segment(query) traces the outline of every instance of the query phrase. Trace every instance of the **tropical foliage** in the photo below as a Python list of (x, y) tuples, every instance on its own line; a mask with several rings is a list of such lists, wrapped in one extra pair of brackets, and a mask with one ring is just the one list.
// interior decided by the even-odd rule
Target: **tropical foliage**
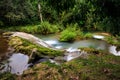
[(5, 0), (1, 0), (0, 3), (0, 26), (12, 25), (16, 25), (33, 24), (39, 22), (38, 8), (37, 6), (39, 2), (41, 6), (41, 12), (43, 16), (43, 21), (47, 21), (51, 23), (55, 23), (64, 25), (65, 27), (67, 24), (76, 23), (80, 26), (79, 27), (89, 31), (101, 31), (110, 32), (114, 34), (120, 34), (119, 32), (120, 30), (119, 25), (120, 27), (120, 9), (119, 11), (120, 5), (120, 1), (118, 0), (68, 0), (70, 1), (64, 0), (44, 0), (40, 1), (24, 0), (8, 0), (10, 1)]

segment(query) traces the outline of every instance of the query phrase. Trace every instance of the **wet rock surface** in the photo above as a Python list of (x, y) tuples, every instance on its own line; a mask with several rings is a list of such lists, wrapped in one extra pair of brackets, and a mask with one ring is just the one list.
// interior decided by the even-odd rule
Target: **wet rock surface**
[(42, 40), (30, 34), (29, 34), (22, 32), (14, 32), (13, 35), (10, 36), (15, 37), (15, 36), (25, 39), (35, 44), (49, 48), (54, 49), (56, 49), (46, 43)]

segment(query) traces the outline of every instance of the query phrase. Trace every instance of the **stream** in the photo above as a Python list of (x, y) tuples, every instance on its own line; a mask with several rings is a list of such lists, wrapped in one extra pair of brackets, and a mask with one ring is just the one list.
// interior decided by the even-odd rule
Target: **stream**
[(104, 41), (95, 39), (91, 39), (85, 40), (76, 41), (72, 43), (65, 42), (61, 42), (59, 41), (57, 36), (52, 34), (53, 35), (46, 35), (48, 36), (40, 35), (35, 35), (38, 37), (43, 40), (48, 44), (51, 45), (56, 48), (61, 49), (66, 49), (71, 48), (76, 49), (82, 47), (91, 47), (96, 49), (107, 50), (108, 50), (109, 44), (108, 44)]
[(103, 40), (101, 40), (105, 38), (106, 37), (99, 35), (93, 35), (93, 38), (95, 39), (90, 39), (84, 40), (76, 41), (72, 43), (64, 42), (60, 42), (58, 39), (58, 35), (52, 35), (54, 34), (49, 35), (45, 35), (47, 36), (41, 35), (34, 35), (36, 36), (43, 40), (45, 40), (43, 41), (50, 45), (58, 49), (65, 49), (68, 53), (68, 55), (64, 57), (66, 57), (68, 58), (64, 60), (68, 61), (78, 57), (82, 54), (86, 54), (86, 52), (82, 52), (77, 49), (83, 47), (88, 47), (95, 48), (95, 49), (107, 51), (116, 56), (120, 56), (120, 51), (118, 51), (116, 50), (117, 46), (111, 45), (106, 42)]
[[(62, 49), (66, 50), (65, 56), (60, 58), (64, 59), (62, 60), (69, 61), (82, 55), (83, 54), (88, 54), (84, 51), (82, 51), (77, 48), (84, 47), (91, 47), (97, 49), (108, 51), (113, 54), (117, 56), (120, 56), (120, 51), (116, 51), (116, 46), (111, 45), (102, 40), (97, 40), (100, 39), (98, 35), (97, 38), (99, 39), (92, 39), (84, 40), (76, 41), (72, 43), (65, 42), (61, 42), (58, 40), (58, 36), (51, 34), (53, 35), (34, 35), (37, 37), (41, 39), (48, 44), (58, 49)], [(0, 72), (10, 71), (12, 73), (18, 75), (20, 75), (24, 72), (22, 71), (26, 70), (31, 64), (32, 63), (28, 64), (29, 58), (28, 56), (21, 53), (13, 53), (8, 59), (4, 66), (0, 64)], [(0, 36), (0, 59), (4, 54), (5, 56), (8, 52), (8, 44), (6, 39), (2, 36)], [(49, 61), (48, 60), (52, 63), (56, 63), (54, 64), (59, 65), (59, 63), (52, 59), (45, 59), (43, 58), (36, 62), (37, 63), (45, 61)], [(102, 38), (104, 37), (99, 36)]]

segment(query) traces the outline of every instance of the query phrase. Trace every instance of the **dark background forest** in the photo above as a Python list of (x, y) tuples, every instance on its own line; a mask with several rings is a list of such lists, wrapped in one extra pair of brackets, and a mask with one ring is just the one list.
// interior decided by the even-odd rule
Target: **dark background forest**
[(53, 24), (60, 24), (64, 26), (64, 27), (68, 24), (73, 24), (77, 23), (81, 29), (88, 31), (102, 31), (109, 32), (115, 35), (120, 35), (120, 0), (0, 0), (0, 25), (1, 27), (10, 26), (26, 25), (31, 24), (36, 24), (40, 22), (38, 8), (38, 4), (42, 5), (41, 6), (41, 11), (43, 19), (43, 21), (48, 21)]

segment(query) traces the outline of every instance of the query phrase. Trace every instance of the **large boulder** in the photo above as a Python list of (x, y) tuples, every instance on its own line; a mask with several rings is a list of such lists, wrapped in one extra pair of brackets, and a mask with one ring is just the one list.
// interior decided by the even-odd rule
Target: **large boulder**
[[(42, 40), (30, 34), (22, 32), (15, 32), (10, 36), (15, 37), (16, 36), (27, 40), (31, 42), (40, 46), (47, 47), (48, 48), (52, 48), (53, 50), (53, 47), (49, 45)], [(54, 49), (55, 49), (55, 48), (54, 47)]]

